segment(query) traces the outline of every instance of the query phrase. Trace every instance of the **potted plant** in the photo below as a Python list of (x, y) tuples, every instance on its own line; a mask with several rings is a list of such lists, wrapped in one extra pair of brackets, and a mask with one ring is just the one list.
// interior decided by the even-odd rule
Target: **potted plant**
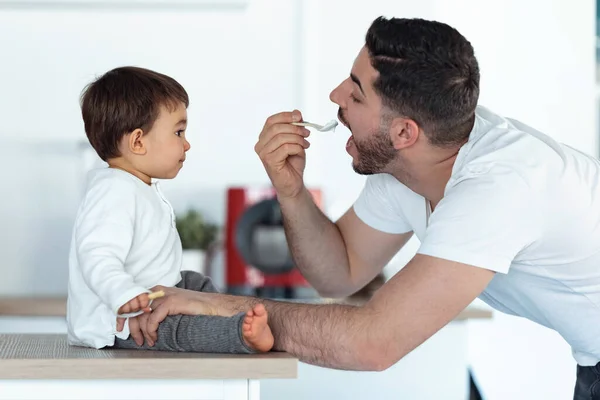
[(190, 208), (186, 213), (181, 216), (176, 216), (176, 227), (181, 240), (183, 251), (182, 270), (189, 270), (204, 273), (204, 261), (206, 251), (210, 244), (216, 240), (219, 232), (219, 227), (215, 224), (207, 222), (199, 211)]

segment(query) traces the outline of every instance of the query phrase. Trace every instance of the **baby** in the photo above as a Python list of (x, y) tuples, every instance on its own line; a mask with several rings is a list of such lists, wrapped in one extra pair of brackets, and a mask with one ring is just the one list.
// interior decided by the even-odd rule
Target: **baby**
[(157, 342), (152, 345), (137, 346), (129, 334), (128, 318), (150, 311), (149, 288), (160, 285), (199, 291), (217, 292), (210, 279), (198, 273), (180, 270), (182, 263), (182, 246), (175, 224), (174, 212), (155, 179), (171, 179), (176, 177), (183, 165), (190, 145), (186, 138), (188, 95), (182, 86), (172, 78), (150, 70), (134, 67), (122, 67), (109, 71), (84, 89), (80, 100), (86, 134), (91, 145), (108, 167), (90, 171), (85, 195), (78, 211), (73, 231), (69, 262), (68, 304), (67, 309), (68, 339), (70, 344), (95, 348), (149, 348), (168, 351), (231, 353), (250, 353), (270, 351), (274, 339), (267, 323), (267, 312), (262, 304), (232, 317), (175, 315), (167, 317), (159, 326)]

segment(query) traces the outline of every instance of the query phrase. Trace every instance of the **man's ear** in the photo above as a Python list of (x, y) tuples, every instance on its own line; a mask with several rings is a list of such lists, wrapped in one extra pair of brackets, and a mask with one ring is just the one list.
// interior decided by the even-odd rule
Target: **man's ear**
[(419, 127), (414, 120), (401, 117), (393, 118), (390, 128), (390, 138), (393, 145), (396, 150), (404, 149), (413, 145), (417, 140), (419, 136)]
[(144, 132), (138, 128), (128, 134), (128, 139), (127, 144), (128, 142), (129, 151), (134, 154), (141, 155), (145, 155), (147, 151), (145, 144), (143, 140)]

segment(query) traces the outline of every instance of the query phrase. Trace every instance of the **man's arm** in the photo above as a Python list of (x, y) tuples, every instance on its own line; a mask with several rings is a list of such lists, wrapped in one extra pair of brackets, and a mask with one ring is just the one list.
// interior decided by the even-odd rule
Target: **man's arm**
[[(301, 304), (272, 301), (246, 297), (186, 291), (171, 288), (155, 287), (167, 291), (167, 296), (157, 302), (146, 329), (154, 336), (158, 325), (167, 315), (184, 314), (206, 314), (231, 315), (248, 310), (256, 302), (265, 303), (269, 316), (269, 325), (275, 338), (274, 350), (285, 351), (308, 363), (326, 367), (351, 370), (383, 370), (391, 366), (417, 347), (453, 319), (483, 291), (495, 274), (489, 270), (433, 257), (417, 254), (409, 263), (380, 289), (367, 304), (361, 307), (329, 304), (323, 305)], [(140, 335), (139, 328), (135, 327), (131, 334)]]
[[(391, 258), (404, 244), (410, 237), (408, 225), (398, 219), (393, 207), (380, 207), (388, 197), (382, 191), (387, 185), (368, 185), (368, 190), (363, 192), (363, 201), (370, 199), (370, 207), (379, 209), (393, 228), (387, 231), (401, 234), (384, 233), (368, 227), (351, 210), (335, 225), (318, 208), (304, 185), (303, 178), (306, 161), (306, 150), (311, 145), (306, 139), (311, 134), (306, 128), (293, 125), (303, 120), (300, 111), (295, 110), (292, 112), (283, 112), (270, 116), (266, 121), (255, 148), (276, 191), (282, 211), (287, 240), (297, 267), (306, 278), (321, 295), (329, 297), (345, 297), (359, 290), (377, 275)], [(378, 198), (384, 200), (373, 201)]]
[(345, 297), (357, 291), (374, 278), (411, 237), (413, 233), (393, 234), (385, 233), (372, 228), (360, 220), (351, 207), (335, 224), (325, 216), (314, 202), (308, 190), (304, 189), (298, 197), (282, 199), (280, 201), (286, 235), (296, 265), (303, 275), (323, 297)]
[(338, 305), (319, 305), (313, 306), (265, 301), (269, 316), (269, 322), (275, 337), (275, 349), (288, 352), (309, 363), (327, 367), (356, 370), (383, 370), (393, 365), (448, 323), (476, 298), (485, 288), (494, 275), (493, 271), (428, 256), (416, 255), (411, 262), (383, 286), (364, 307), (357, 307)]

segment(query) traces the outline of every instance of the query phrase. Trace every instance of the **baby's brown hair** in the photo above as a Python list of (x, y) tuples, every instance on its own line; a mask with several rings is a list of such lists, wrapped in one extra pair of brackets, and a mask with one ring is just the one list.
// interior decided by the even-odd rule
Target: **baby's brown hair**
[(144, 68), (127, 66), (117, 68), (109, 71), (85, 87), (82, 93), (80, 101), (85, 130), (88, 140), (103, 161), (120, 156), (118, 146), (123, 136), (139, 128), (146, 134), (151, 129), (159, 114), (161, 106), (165, 106), (169, 111), (173, 111), (182, 104), (187, 108), (189, 104), (188, 94), (185, 90), (177, 81), (170, 77)]

